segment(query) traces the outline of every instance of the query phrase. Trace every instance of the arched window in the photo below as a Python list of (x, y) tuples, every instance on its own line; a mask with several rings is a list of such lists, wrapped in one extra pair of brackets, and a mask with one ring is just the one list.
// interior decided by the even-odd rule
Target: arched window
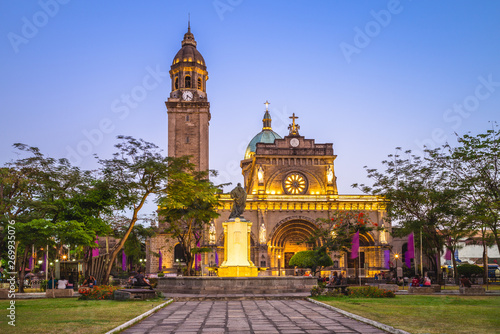
[(191, 78), (189, 75), (185, 77), (185, 88), (191, 88)]
[(199, 78), (197, 79), (198, 85), (197, 89), (200, 90), (202, 90), (202, 82), (201, 78)]
[(186, 115), (186, 121), (187, 121), (191, 120), (189, 119), (189, 115)]
[(179, 82), (178, 77), (175, 77), (175, 81), (174, 86), (176, 90), (179, 88)]
[(189, 142), (189, 136), (187, 136), (186, 139), (186, 144), (190, 143)]
[(177, 244), (174, 248), (174, 262), (177, 263), (182, 262), (186, 262), (183, 250), (181, 245), (179, 244)]

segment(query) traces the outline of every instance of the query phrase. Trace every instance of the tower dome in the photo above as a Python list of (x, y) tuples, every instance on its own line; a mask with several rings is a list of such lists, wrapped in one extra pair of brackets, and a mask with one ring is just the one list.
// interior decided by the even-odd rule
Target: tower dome
[(170, 95), (171, 98), (182, 98), (187, 101), (193, 101), (206, 100), (206, 82), (208, 79), (208, 73), (204, 58), (197, 49), (197, 44), (188, 22), (188, 30), (185, 34), (181, 44), (182, 46), (175, 56), (172, 62), (170, 73), (172, 88)]
[(188, 30), (184, 37), (184, 38), (181, 44), (182, 46), (175, 56), (173, 60), (172, 65), (182, 62), (189, 63), (193, 62), (203, 66), (205, 66), (205, 62), (200, 52), (196, 48), (197, 44), (192, 33), (191, 34), (190, 26), (188, 26)]
[(250, 159), (255, 155), (257, 143), (274, 143), (275, 139), (282, 139), (282, 137), (272, 130), (271, 125), (271, 117), (268, 108), (269, 102), (266, 101), (266, 110), (263, 119), (263, 126), (262, 131), (255, 135), (248, 145), (246, 149), (244, 159)]

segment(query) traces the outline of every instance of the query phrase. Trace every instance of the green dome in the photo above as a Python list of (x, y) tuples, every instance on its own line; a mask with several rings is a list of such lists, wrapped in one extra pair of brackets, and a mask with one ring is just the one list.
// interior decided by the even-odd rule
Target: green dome
[(257, 143), (274, 143), (275, 139), (282, 139), (282, 137), (275, 132), (271, 130), (266, 129), (257, 134), (250, 142), (245, 152), (245, 156), (244, 159), (248, 159), (252, 157), (253, 154), (255, 154), (256, 148)]

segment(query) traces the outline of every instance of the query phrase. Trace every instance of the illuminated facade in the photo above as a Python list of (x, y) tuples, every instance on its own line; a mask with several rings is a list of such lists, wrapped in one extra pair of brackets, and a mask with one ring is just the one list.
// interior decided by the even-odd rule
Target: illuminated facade
[[(368, 213), (372, 221), (385, 229), (385, 231), (372, 231), (360, 237), (360, 251), (363, 270), (360, 274), (371, 276), (376, 272), (383, 270), (383, 250), (388, 248), (390, 225), (382, 220), (385, 214), (385, 204), (382, 198), (376, 196), (356, 195), (338, 195), (334, 164), (335, 157), (332, 143), (318, 144), (312, 139), (307, 139), (299, 134), (300, 127), (296, 122), (297, 117), (292, 114), (288, 136), (282, 137), (272, 131), (271, 116), (266, 102), (266, 110), (264, 114), (262, 131), (255, 136), (249, 144), (241, 164), (245, 189), (248, 195), (244, 218), (253, 222), (251, 238), (252, 250), (252, 260), (257, 266), (273, 268), (275, 275), (278, 266), (286, 269), (285, 274), (293, 274), (293, 269), (288, 267), (289, 259), (297, 252), (315, 247), (306, 242), (317, 227), (316, 222), (318, 218), (328, 218), (335, 210), (360, 210)], [(220, 211), (221, 216), (215, 222), (218, 237), (218, 255), (220, 259), (223, 253), (222, 223), (229, 217), (232, 201), (229, 196), (223, 196)], [(348, 275), (354, 275), (354, 262), (348, 259), (347, 254), (332, 254), (336, 268), (345, 269)], [(213, 258), (207, 257), (206, 261), (211, 262)]]
[[(249, 143), (241, 163), (245, 189), (248, 194), (244, 218), (252, 223), (250, 239), (251, 249), (250, 259), (256, 266), (272, 268), (264, 273), (276, 275), (278, 266), (288, 274), (293, 274), (293, 269), (288, 267), (289, 259), (297, 252), (315, 247), (306, 242), (317, 227), (317, 218), (328, 218), (335, 210), (360, 210), (368, 213), (372, 221), (386, 231), (375, 230), (360, 236), (361, 276), (370, 276), (383, 270), (383, 254), (392, 240), (389, 234), (391, 226), (383, 220), (385, 213), (385, 204), (382, 198), (375, 196), (338, 194), (334, 163), (336, 158), (332, 143), (321, 144), (300, 135), (300, 127), (294, 113), (290, 118), (289, 132), (284, 138), (272, 130), (272, 120), (267, 101), (262, 130)], [(189, 30), (171, 66), (172, 91), (167, 102), (169, 125), (169, 156), (193, 155), (200, 170), (208, 170), (208, 124), (210, 117), (205, 84), (208, 77), (204, 60), (196, 49), (196, 43)], [(232, 200), (229, 195), (223, 195), (221, 200), (220, 215), (207, 229), (204, 240), (205, 246), (213, 247), (214, 251), (204, 255), (202, 267), (211, 266), (224, 261), (224, 232), (223, 223), (228, 220), (231, 210)], [(175, 241), (166, 239), (164, 234), (148, 240), (148, 272), (156, 272), (159, 260), (152, 254), (162, 250), (164, 270), (175, 268)], [(354, 262), (345, 254), (332, 254), (336, 268), (346, 270), (347, 275), (354, 275)], [(190, 86), (185, 85), (188, 76)], [(186, 137), (195, 139), (192, 143)], [(193, 124), (193, 115), (197, 115)], [(188, 147), (187, 142), (194, 144)]]

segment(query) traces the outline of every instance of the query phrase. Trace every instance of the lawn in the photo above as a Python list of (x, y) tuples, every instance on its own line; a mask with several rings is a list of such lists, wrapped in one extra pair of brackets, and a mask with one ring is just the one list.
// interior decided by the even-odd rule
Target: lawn
[(394, 298), (376, 298), (316, 297), (315, 299), (346, 311), (413, 333), (489, 333), (500, 333), (500, 297), (442, 296), (403, 296), (399, 295)]
[(9, 305), (9, 300), (0, 300), (0, 333), (72, 333), (77, 334), (82, 333), (103, 333), (124, 323), (166, 301), (158, 299), (150, 301), (118, 301), (110, 300), (90, 301), (78, 300), (75, 298), (49, 299), (16, 300), (16, 327), (8, 326), (7, 309)]

